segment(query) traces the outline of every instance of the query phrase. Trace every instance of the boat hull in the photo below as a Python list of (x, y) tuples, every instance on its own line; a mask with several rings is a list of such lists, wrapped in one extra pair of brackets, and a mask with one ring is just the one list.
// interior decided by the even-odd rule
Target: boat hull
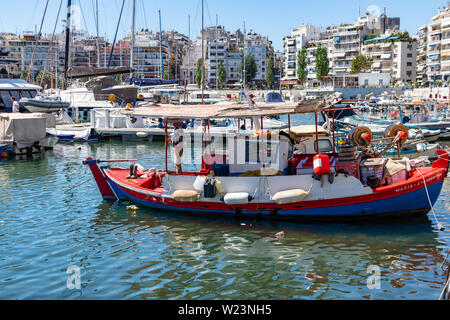
[[(244, 205), (228, 205), (222, 202), (179, 202), (170, 197), (165, 197), (160, 194), (145, 191), (125, 185), (121, 181), (113, 179), (104, 167), (102, 171), (112, 192), (117, 199), (130, 201), (143, 206), (158, 209), (203, 214), (211, 214), (227, 216), (242, 216), (267, 218), (294, 219), (323, 219), (334, 220), (396, 216), (403, 216), (413, 213), (427, 213), (431, 208), (422, 179), (417, 176), (406, 183), (401, 183), (387, 187), (377, 188), (372, 194), (345, 198), (318, 200), (279, 205), (274, 203), (251, 203)], [(424, 174), (427, 182), (427, 187), (431, 203), (434, 204), (440, 194), (445, 176), (445, 169), (434, 169)]]
[[(251, 208), (238, 210), (234, 208), (225, 209), (220, 206), (216, 207), (212, 204), (208, 203), (203, 203), (194, 207), (188, 207), (183, 204), (181, 206), (171, 201), (164, 201), (163, 198), (156, 198), (150, 199), (146, 196), (142, 194), (127, 191), (110, 180), (109, 184), (114, 193), (122, 200), (128, 200), (140, 205), (156, 209), (175, 211), (186, 213), (210, 214), (229, 216), (245, 216), (252, 217), (289, 219), (328, 220), (380, 218), (382, 217), (395, 216), (399, 217), (414, 214), (425, 214), (429, 212), (430, 208), (424, 188), (398, 196), (391, 197), (386, 199), (350, 204), (300, 208), (294, 209), (283, 209), (277, 206), (263, 210), (256, 210)], [(428, 190), (432, 204), (436, 201), (442, 188), (443, 180), (428, 186)]]

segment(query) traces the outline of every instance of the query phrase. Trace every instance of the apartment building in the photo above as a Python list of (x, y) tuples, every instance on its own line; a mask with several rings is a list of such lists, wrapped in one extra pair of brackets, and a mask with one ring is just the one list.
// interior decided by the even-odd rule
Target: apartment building
[(416, 80), (422, 85), (432, 85), (450, 81), (450, 8), (448, 3), (446, 7), (440, 8), (437, 14), (432, 17), (429, 23), (420, 27), (415, 37), (417, 41)]
[(257, 83), (261, 83), (265, 82), (265, 77), (268, 59), (273, 59), (273, 51), (272, 42), (268, 40), (268, 37), (258, 34), (254, 32), (250, 32), (245, 35), (244, 41), (244, 45), (245, 55), (252, 55), (254, 58), (256, 63), (257, 69), (255, 77), (253, 80)]
[(0, 78), (15, 77), (19, 77), (21, 72), (21, 64), (20, 43), (16, 42), (17, 45), (12, 49), (10, 40), (19, 39), (16, 35), (9, 33), (2, 33), (0, 36)]
[[(167, 78), (169, 63), (169, 49), (167, 44), (163, 41), (161, 47), (159, 38), (151, 32), (143, 31), (135, 33), (135, 40), (133, 52), (133, 68), (136, 77), (143, 78)], [(161, 50), (162, 52), (162, 62), (161, 59)]]
[(297, 56), (299, 51), (309, 42), (315, 40), (319, 40), (323, 31), (316, 27), (309, 24), (305, 24), (307, 25), (302, 25), (291, 31), (290, 35), (283, 38), (284, 44), (284, 55), (283, 76), (282, 80), (283, 84), (297, 84)]
[(418, 32), (415, 38), (417, 41), (417, 49), (416, 72), (416, 81), (421, 84), (424, 84), (427, 80), (427, 48), (428, 28), (427, 24), (420, 27)]
[(372, 59), (371, 73), (387, 73), (391, 74), (391, 83), (402, 84), (416, 81), (416, 74), (417, 52), (418, 45), (417, 41), (401, 41), (400, 36), (395, 36), (385, 35), (363, 41), (362, 54)]
[[(217, 68), (221, 60), (226, 72), (226, 85), (231, 85), (234, 83), (241, 81), (240, 66), (243, 60), (243, 51), (246, 55), (252, 55), (256, 61), (257, 71), (253, 81), (258, 84), (264, 83), (268, 59), (273, 59), (274, 53), (271, 41), (266, 37), (251, 31), (245, 35), (239, 30), (233, 33), (226, 31), (223, 27), (219, 26), (216, 30), (212, 28), (206, 28), (204, 32), (205, 79), (207, 84), (211, 86), (216, 86), (217, 82)], [(202, 57), (201, 44), (201, 36), (198, 36), (189, 48), (184, 56), (181, 71), (181, 80), (191, 83), (195, 83), (196, 66), (198, 59)]]
[(368, 35), (376, 35), (385, 33), (398, 31), (400, 27), (400, 18), (394, 17), (389, 19), (386, 15), (374, 16), (366, 13), (358, 17), (354, 24), (344, 24), (322, 30), (313, 26), (307, 25), (301, 26), (291, 32), (290, 36), (284, 38), (284, 52), (285, 50), (284, 74), (282, 84), (287, 85), (297, 84), (297, 55), (299, 50), (304, 47), (307, 47), (308, 73), (308, 84), (313, 85), (318, 83), (315, 72), (315, 53), (316, 49), (319, 45), (327, 48), (330, 68), (329, 75), (336, 77), (343, 77), (349, 74), (351, 70), (352, 60), (358, 55), (362, 53), (362, 44)]

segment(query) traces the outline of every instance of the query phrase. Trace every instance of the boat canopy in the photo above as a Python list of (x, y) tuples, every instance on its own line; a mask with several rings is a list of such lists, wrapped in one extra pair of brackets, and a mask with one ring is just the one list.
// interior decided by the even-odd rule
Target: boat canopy
[(22, 79), (0, 79), (0, 90), (42, 90), (42, 87), (37, 85), (31, 84), (26, 81)]
[(30, 147), (36, 142), (43, 140), (46, 136), (46, 118), (44, 114), (40, 113), (2, 113), (0, 116), (0, 143), (10, 144), (15, 142), (18, 148)]
[(258, 103), (253, 110), (246, 104), (225, 104), (203, 105), (185, 105), (163, 104), (154, 104), (132, 109), (125, 109), (120, 113), (135, 116), (141, 116), (157, 118), (182, 119), (193, 118), (199, 118), (203, 119), (212, 118), (239, 118), (262, 117), (270, 117), (280, 115), (284, 115), (304, 113), (314, 113), (319, 112), (324, 108), (325, 104), (324, 100), (305, 100), (307, 101), (295, 102), (269, 103)]

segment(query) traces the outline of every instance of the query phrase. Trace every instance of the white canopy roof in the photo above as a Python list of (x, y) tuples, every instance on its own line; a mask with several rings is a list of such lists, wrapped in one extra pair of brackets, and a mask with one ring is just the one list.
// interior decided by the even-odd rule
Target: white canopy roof
[(42, 87), (28, 83), (28, 82), (22, 79), (0, 79), (0, 90), (42, 90)]

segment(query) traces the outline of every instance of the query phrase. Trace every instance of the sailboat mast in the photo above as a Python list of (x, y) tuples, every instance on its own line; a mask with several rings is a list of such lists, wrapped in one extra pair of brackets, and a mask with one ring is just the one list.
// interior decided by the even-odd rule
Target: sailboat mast
[(243, 37), (243, 84), (244, 88), (246, 84), (246, 71), (245, 54), (245, 38), (246, 34), (245, 21), (243, 21), (244, 32)]
[(201, 32), (202, 44), (201, 49), (202, 47), (202, 51), (201, 70), (201, 82), (202, 100), (202, 105), (204, 102), (204, 0), (202, 0), (202, 28)]
[[(218, 40), (218, 16), (216, 13), (216, 31), (215, 29), (216, 43)], [(218, 68), (217, 66), (216, 73), (216, 90), (218, 90)]]
[(162, 42), (162, 34), (161, 17), (161, 10), (158, 10), (159, 14), (159, 18), (160, 32), (160, 52), (161, 70), (161, 79), (164, 79), (164, 68), (163, 59)]
[(71, 0), (67, 0), (67, 9), (66, 30), (66, 36), (65, 51), (65, 55), (64, 76), (64, 89), (67, 89), (67, 75), (69, 63), (69, 59), (70, 39), (70, 35), (71, 15)]
[(189, 84), (191, 82), (190, 71), (191, 56), (191, 52), (190, 33), (190, 15), (188, 15), (188, 35), (189, 39), (188, 54), (188, 79)]
[(99, 31), (98, 14), (98, 0), (96, 0), (96, 33), (97, 37), (96, 41), (97, 45), (97, 67), (100, 67), (100, 53), (99, 36)]
[(132, 5), (132, 20), (131, 41), (130, 60), (130, 71), (131, 69), (130, 75), (130, 79), (134, 78), (133, 77), (133, 58), (134, 54), (135, 36), (135, 0), (133, 0)]

